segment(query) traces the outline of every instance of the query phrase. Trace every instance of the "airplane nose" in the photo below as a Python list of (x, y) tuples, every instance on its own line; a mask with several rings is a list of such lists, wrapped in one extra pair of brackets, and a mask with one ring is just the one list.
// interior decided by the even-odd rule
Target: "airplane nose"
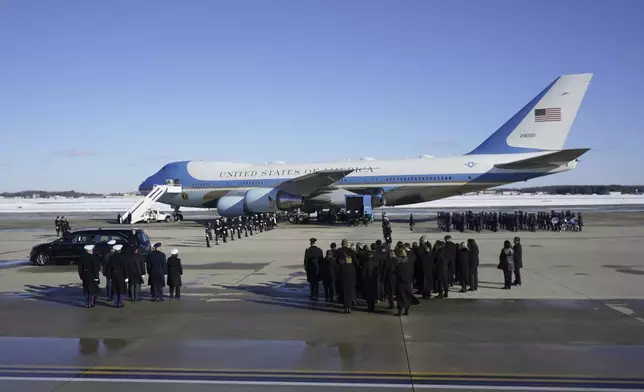
[(150, 191), (152, 187), (150, 184), (150, 179), (148, 178), (139, 185), (138, 189), (139, 193), (144, 195), (146, 194)]

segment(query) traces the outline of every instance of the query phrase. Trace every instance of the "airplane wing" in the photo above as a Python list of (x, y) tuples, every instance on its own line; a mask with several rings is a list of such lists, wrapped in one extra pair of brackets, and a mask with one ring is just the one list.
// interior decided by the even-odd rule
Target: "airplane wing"
[(513, 162), (500, 164), (496, 164), (494, 168), (507, 169), (518, 169), (516, 170), (524, 169), (541, 168), (551, 166), (554, 168), (565, 164), (576, 159), (591, 149), (568, 149), (564, 150), (558, 151), (532, 158), (525, 159)]
[(275, 188), (293, 195), (306, 197), (319, 190), (328, 187), (332, 185), (354, 171), (354, 169), (348, 169), (344, 170), (326, 170), (308, 174), (285, 181), (280, 184)]

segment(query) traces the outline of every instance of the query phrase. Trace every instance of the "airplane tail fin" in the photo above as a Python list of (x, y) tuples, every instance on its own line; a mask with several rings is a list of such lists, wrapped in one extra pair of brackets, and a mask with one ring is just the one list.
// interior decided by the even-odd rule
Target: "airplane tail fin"
[(501, 154), (561, 150), (563, 146), (587, 89), (593, 74), (574, 74), (560, 76), (555, 80), (480, 145), (466, 155), (483, 154)]

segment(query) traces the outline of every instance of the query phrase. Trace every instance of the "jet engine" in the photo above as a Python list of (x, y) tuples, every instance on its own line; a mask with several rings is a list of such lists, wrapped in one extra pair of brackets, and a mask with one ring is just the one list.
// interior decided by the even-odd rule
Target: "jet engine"
[(252, 189), (236, 190), (229, 192), (218, 200), (217, 205), (218, 212), (221, 216), (228, 217), (240, 216), (253, 213), (266, 213), (275, 212), (279, 210), (288, 210), (301, 207), (303, 204), (303, 198), (299, 196), (295, 196), (276, 189), (268, 188), (250, 188)]

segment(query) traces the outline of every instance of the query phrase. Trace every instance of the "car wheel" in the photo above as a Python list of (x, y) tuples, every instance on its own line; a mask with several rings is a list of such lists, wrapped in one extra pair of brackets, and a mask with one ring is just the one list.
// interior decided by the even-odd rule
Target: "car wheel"
[(49, 257), (47, 254), (41, 253), (39, 254), (38, 254), (35, 260), (35, 263), (40, 266), (42, 266), (47, 265), (49, 261)]
[(294, 216), (289, 216), (288, 218), (288, 222), (292, 224), (295, 224), (296, 222), (296, 220)]
[(303, 216), (298, 216), (297, 220), (299, 224), (300, 223), (304, 223), (305, 221), (305, 217)]
[(148, 223), (152, 223), (152, 219), (147, 219), (147, 223), (150, 224)]
[(165, 218), (165, 222), (168, 223), (172, 220), (171, 219), (169, 216)]

